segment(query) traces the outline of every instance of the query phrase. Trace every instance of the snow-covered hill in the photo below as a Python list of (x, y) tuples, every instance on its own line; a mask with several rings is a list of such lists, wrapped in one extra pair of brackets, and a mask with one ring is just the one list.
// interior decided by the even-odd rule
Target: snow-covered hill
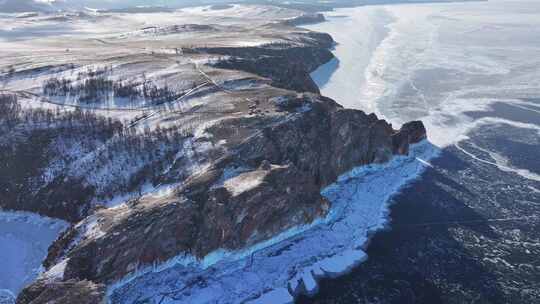
[(232, 1), (224, 0), (212, 0), (208, 1), (202, 0), (173, 0), (169, 1), (159, 0), (78, 0), (0, 0), (0, 13), (13, 13), (32, 12), (36, 11), (41, 12), (46, 12), (64, 10), (108, 9), (144, 8), (167, 7), (177, 8), (182, 7), (205, 5), (220, 4)]
[(0, 12), (7, 13), (16, 13), (36, 11), (49, 11), (52, 7), (49, 2), (33, 0), (0, 0)]

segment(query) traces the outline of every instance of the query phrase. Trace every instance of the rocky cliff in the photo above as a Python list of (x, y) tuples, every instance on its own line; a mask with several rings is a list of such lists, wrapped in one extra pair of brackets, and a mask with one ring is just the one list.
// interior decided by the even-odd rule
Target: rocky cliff
[[(276, 102), (276, 110), (285, 114), (282, 120), (268, 121), (258, 117), (226, 120), (209, 131), (221, 130), (219, 137), (230, 138), (222, 129), (242, 129), (242, 124), (261, 124), (257, 128), (258, 134), (230, 148), (231, 153), (215, 159), (209, 168), (191, 177), (173, 193), (164, 197), (143, 197), (119, 209), (103, 209), (69, 230), (52, 246), (45, 265), (50, 268), (64, 260), (65, 268), (61, 282), (93, 282), (61, 284), (47, 277), (39, 280), (23, 292), (17, 303), (42, 303), (39, 298), (51, 294), (77, 293), (72, 288), (111, 284), (141, 267), (164, 262), (180, 253), (188, 253), (200, 258), (215, 250), (222, 248), (234, 250), (255, 244), (294, 226), (306, 224), (326, 215), (331, 206), (320, 194), (321, 188), (335, 181), (337, 176), (359, 165), (387, 161), (395, 154), (407, 154), (409, 145), (425, 138), (425, 131), (420, 121), (404, 125), (398, 132), (383, 120), (356, 110), (344, 109), (331, 100), (317, 95), (304, 93)], [(88, 234), (89, 226), (100, 232), (98, 237)], [(94, 288), (95, 293), (104, 289)]]
[[(1, 204), (12, 207), (22, 203), (25, 209), (56, 215), (66, 206), (65, 218), (74, 223), (51, 247), (44, 265), (46, 271), (19, 295), (16, 303), (72, 303), (80, 300), (84, 303), (99, 303), (104, 301), (106, 287), (145, 267), (165, 263), (180, 255), (201, 259), (217, 250), (237, 250), (255, 245), (291, 228), (306, 225), (326, 216), (332, 206), (320, 193), (322, 188), (336, 181), (337, 177), (357, 166), (388, 161), (395, 155), (407, 154), (409, 145), (425, 139), (426, 133), (422, 122), (411, 122), (396, 130), (387, 122), (358, 110), (345, 109), (333, 100), (322, 96), (308, 74), (333, 57), (329, 50), (334, 41), (328, 35), (304, 32), (278, 24), (271, 31), (288, 35), (279, 42), (250, 47), (188, 47), (180, 60), (177, 47), (169, 54), (130, 53), (122, 57), (111, 57), (106, 60), (122, 60), (121, 75), (127, 75), (141, 65), (146, 69), (157, 69), (161, 63), (168, 73), (154, 73), (172, 78), (171, 66), (186, 67), (182, 72), (190, 81), (203, 79), (202, 83), (194, 83), (182, 97), (182, 106), (160, 105), (143, 111), (116, 130), (116, 121), (109, 119), (104, 123), (85, 115), (83, 121), (65, 119), (67, 126), (57, 123), (53, 133), (47, 128), (46, 147), (62, 140), (63, 150), (47, 148), (48, 154), (20, 178), (29, 189), (36, 183), (32, 176), (45, 172), (54, 165), (61, 168), (60, 173), (29, 196), (46, 195), (51, 204), (23, 204), (19, 198)], [(126, 190), (137, 193), (119, 204), (106, 203), (108, 194), (125, 194)], [(70, 151), (72, 146), (85, 152), (84, 157), (76, 156), (57, 159), (58, 151)], [(22, 166), (21, 155), (12, 151), (6, 155), (10, 168)], [(94, 130), (104, 125), (100, 138), (89, 136), (84, 130)], [(24, 133), (35, 140), (43, 139), (35, 129)], [(115, 173), (96, 177), (95, 172)], [(141, 120), (147, 127), (136, 130)], [(8, 127), (11, 134), (17, 134), (15, 127)]]

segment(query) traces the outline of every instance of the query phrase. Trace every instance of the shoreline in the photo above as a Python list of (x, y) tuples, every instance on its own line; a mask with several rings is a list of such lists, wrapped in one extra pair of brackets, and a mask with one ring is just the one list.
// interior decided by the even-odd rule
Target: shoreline
[[(331, 213), (317, 225), (313, 225), (310, 229), (300, 229), (298, 233), (290, 235), (286, 238), (268, 240), (272, 244), (258, 248), (252, 248), (241, 251), (252, 253), (232, 260), (226, 258), (207, 265), (188, 258), (182, 262), (194, 262), (178, 264), (173, 260), (155, 267), (151, 267), (124, 282), (109, 288), (107, 293), (109, 303), (127, 303), (131, 295), (138, 298), (144, 294), (132, 295), (146, 286), (158, 294), (166, 293), (152, 289), (152, 277), (167, 281), (167, 277), (188, 281), (189, 278), (178, 279), (177, 271), (184, 272), (189, 269), (190, 276), (204, 277), (204, 273), (211, 273), (215, 275), (208, 278), (215, 284), (233, 281), (237, 278), (250, 277), (255, 273), (262, 274), (257, 271), (251, 272), (251, 269), (270, 269), (274, 267), (290, 268), (296, 269), (296, 275), (282, 280), (287, 283), (266, 293), (261, 294), (246, 303), (263, 303), (271, 299), (272, 303), (286, 303), (302, 295), (315, 295), (319, 281), (325, 278), (334, 278), (344, 275), (367, 259), (364, 251), (369, 245), (371, 238), (380, 231), (390, 228), (389, 202), (403, 187), (420, 178), (426, 167), (425, 163), (415, 159), (420, 158), (427, 160), (437, 157), (439, 151), (426, 141), (413, 145), (410, 157), (396, 157), (387, 164), (362, 166), (342, 175), (335, 184), (331, 185), (322, 191), (334, 204)], [(353, 212), (357, 217), (349, 221), (358, 225), (359, 217), (368, 216), (372, 221), (364, 224), (364, 229), (351, 234), (348, 242), (354, 242), (350, 250), (335, 250), (333, 255), (310, 265), (305, 265), (297, 269), (294, 262), (285, 267), (282, 264), (301, 255), (305, 246), (324, 236), (317, 234), (333, 233), (338, 235), (349, 229), (342, 219), (347, 217), (347, 212)], [(380, 198), (377, 205), (373, 200), (366, 206), (370, 211), (364, 210), (350, 211), (351, 205), (363, 197), (354, 197), (354, 187), (363, 187), (376, 193), (360, 192), (361, 195)], [(368, 177), (384, 180), (388, 179), (388, 173), (393, 173), (394, 179), (389, 188), (371, 189), (377, 183), (353, 183)], [(281, 255), (291, 254), (290, 258), (284, 255), (279, 261), (267, 262), (263, 259), (270, 259), (272, 252), (280, 252), (285, 247), (289, 249)], [(232, 300), (249, 300), (249, 298), (230, 298), (230, 294), (222, 294), (220, 298)], [(191, 294), (203, 294), (208, 291), (193, 288)], [(373, 212), (381, 214), (381, 219), (373, 219)], [(410, 172), (403, 177), (403, 168), (409, 168)], [(247, 288), (254, 292), (261, 289), (255, 284), (254, 288)], [(196, 296), (185, 300), (197, 303)], [(263, 276), (268, 280), (272, 280), (269, 272)], [(155, 295), (146, 294), (150, 298), (155, 298)], [(350, 196), (342, 197), (343, 192)], [(266, 256), (261, 260), (257, 256)], [(215, 287), (209, 286), (216, 293)], [(281, 296), (278, 301), (276, 294)], [(318, 254), (310, 257), (317, 258)]]
[[(358, 167), (340, 176), (335, 183), (321, 191), (333, 197), (336, 202), (343, 199), (350, 200), (346, 203), (337, 203), (339, 210), (333, 209), (327, 218), (315, 222), (309, 225), (291, 229), (267, 241), (258, 244), (253, 247), (241, 250), (238, 257), (236, 252), (226, 252), (218, 250), (205, 257), (202, 263), (193, 258), (183, 255), (181, 259), (176, 257), (162, 264), (150, 267), (148, 271), (143, 270), (143, 275), (151, 272), (168, 270), (171, 263), (175, 266), (180, 265), (213, 271), (218, 268), (221, 261), (234, 264), (240, 261), (244, 261), (249, 255), (253, 260), (255, 255), (272, 251), (282, 251), (282, 248), (271, 248), (282, 246), (286, 243), (294, 242), (286, 245), (297, 246), (296, 240), (306, 235), (316, 239), (318, 232), (325, 232), (339, 234), (349, 230), (346, 226), (357, 222), (343, 223), (342, 213), (350, 211), (351, 204), (359, 199), (341, 197), (343, 189), (327, 190), (333, 186), (338, 187), (346, 187), (353, 180), (372, 175), (378, 175), (387, 168), (399, 169), (409, 165), (413, 173), (407, 173), (403, 176), (396, 176), (392, 185), (387, 185), (391, 190), (385, 188), (375, 194), (374, 198), (379, 199), (380, 207), (369, 211), (380, 216), (375, 218), (373, 222), (365, 223), (364, 230), (357, 235), (349, 235), (350, 240), (339, 240), (343, 246), (349, 243), (341, 241), (352, 241), (354, 245), (346, 250), (339, 246), (327, 248), (326, 256), (318, 261), (305, 267), (299, 267), (306, 261), (300, 259), (298, 264), (294, 262), (287, 266), (297, 269), (296, 276), (285, 280), (287, 286), (276, 289), (284, 297), (286, 293), (293, 297), (303, 294), (314, 294), (318, 286), (317, 281), (326, 277), (336, 277), (348, 272), (354, 267), (366, 260), (366, 255), (362, 249), (367, 247), (372, 236), (380, 229), (386, 228), (389, 218), (387, 202), (394, 195), (407, 183), (418, 178), (423, 170), (424, 163), (415, 161), (414, 156), (403, 157), (394, 156), (389, 162), (381, 165), (369, 165)], [(436, 155), (436, 151), (417, 152), (427, 160)], [(133, 278), (129, 278), (117, 289), (121, 289), (142, 276), (136, 274)], [(264, 293), (252, 299), (256, 302), (262, 301), (273, 294)], [(414, 149), (425, 146), (427, 150), (434, 147), (428, 147), (428, 141), (410, 148)], [(263, 281), (263, 287), (255, 290), (264, 291), (268, 289)], [(239, 275), (233, 273), (224, 270), (223, 275)], [(333, 226), (337, 223), (339, 231), (335, 232)], [(362, 211), (359, 215), (374, 215)], [(301, 246), (310, 246), (307, 241)], [(303, 253), (300, 249), (293, 254)], [(285, 271), (280, 275), (288, 275), (289, 273)], [(323, 223), (330, 227), (321, 227)], [(348, 189), (350, 195), (355, 195)], [(285, 293), (282, 288), (288, 289)], [(114, 287), (111, 294), (116, 291)], [(233, 265), (233, 270), (238, 265)], [(254, 274), (260, 274), (255, 270)], [(321, 231), (313, 231), (317, 229)]]
[[(53, 238), (54, 235), (58, 236), (68, 228), (68, 224), (64, 221), (43, 216), (34, 213), (21, 211), (12, 211), (0, 209), (0, 226), (5, 234), (0, 235), (3, 250), (1, 254), (3, 262), (8, 261), (7, 267), (15, 267), (22, 272), (19, 277), (6, 277), (6, 282), (0, 282), (8, 285), (0, 287), (0, 300), (5, 294), (5, 298), (15, 298), (20, 291), (27, 285), (43, 272), (42, 260), (46, 257), (48, 246), (57, 238)], [(10, 249), (14, 242), (18, 242), (20, 247)], [(31, 240), (38, 233), (44, 233), (37, 239)], [(36, 260), (37, 255), (41, 256), (41, 260)], [(49, 245), (43, 246), (42, 242)], [(9, 274), (11, 272), (3, 268)]]
[[(383, 118), (368, 98), (363, 98), (363, 90), (370, 80), (370, 72), (372, 68), (373, 58), (381, 44), (390, 37), (391, 31), (390, 26), (398, 20), (382, 6), (362, 6), (352, 8), (335, 10), (332, 15), (326, 16), (327, 22), (302, 27), (309, 30), (327, 33), (333, 37), (336, 42), (335, 48), (331, 50), (335, 57), (333, 61), (321, 66), (310, 74), (319, 87), (322, 95), (328, 96), (347, 108), (358, 109), (368, 113), (374, 113)], [(341, 32), (339, 28), (356, 28), (352, 31)]]
[[(307, 226), (295, 227), (283, 232), (271, 239), (239, 251), (228, 251), (218, 250), (209, 254), (200, 260), (188, 255), (182, 254), (162, 263), (136, 270), (134, 274), (114, 283), (107, 288), (107, 303), (122, 303), (112, 300), (115, 293), (143, 278), (146, 275), (170, 270), (180, 265), (187, 267), (205, 270), (221, 263), (239, 262), (251, 258), (258, 253), (268, 251), (302, 235), (322, 225), (331, 223), (336, 212), (334, 205), (326, 218), (319, 219)], [(268, 301), (272, 303), (289, 303), (291, 299), (295, 299), (302, 295), (312, 296), (316, 294), (318, 289), (318, 281), (327, 278), (335, 278), (348, 273), (368, 258), (364, 251), (368, 248), (371, 240), (380, 230), (390, 229), (389, 203), (391, 198), (399, 193), (400, 189), (421, 177), (423, 170), (419, 170), (412, 178), (403, 180), (403, 183), (396, 187), (395, 191), (389, 191), (386, 198), (382, 202), (382, 206), (385, 210), (380, 226), (366, 231), (366, 236), (356, 251), (359, 255), (343, 265), (345, 267), (341, 271), (334, 273), (310, 269), (307, 275), (305, 270), (296, 280), (289, 280), (288, 286), (283, 286), (284, 290), (278, 288), (262, 294), (257, 298), (246, 303), (264, 303)], [(347, 177), (353, 179), (350, 174), (365, 169), (369, 171), (372, 164), (355, 168), (339, 177), (335, 183), (321, 190), (321, 194)], [(331, 61), (318, 66), (311, 76), (325, 66), (340, 58), (333, 52), (334, 57)], [(429, 153), (422, 165), (439, 155), (438, 150)], [(374, 53), (376, 49), (388, 35), (390, 31), (386, 29), (386, 33), (370, 51)], [(318, 31), (309, 28), (329, 21), (325, 20), (319, 23), (299, 26), (314, 31)], [(410, 148), (429, 144), (426, 140)], [(394, 162), (400, 156), (395, 156), (388, 163)], [(368, 59), (365, 68), (366, 72), (370, 62)], [(336, 44), (328, 50), (333, 51)], [(343, 106), (342, 101), (338, 99), (338, 103)], [(317, 81), (317, 86), (321, 89)], [(388, 26), (390, 22), (383, 27)]]

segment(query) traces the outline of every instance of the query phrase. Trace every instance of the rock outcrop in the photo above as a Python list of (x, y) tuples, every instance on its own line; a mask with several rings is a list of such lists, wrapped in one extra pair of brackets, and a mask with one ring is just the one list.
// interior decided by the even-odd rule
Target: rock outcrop
[(334, 58), (333, 54), (329, 50), (335, 43), (333, 39), (330, 35), (323, 33), (310, 32), (303, 35), (301, 39), (302, 45), (300, 46), (289, 43), (277, 43), (254, 47), (232, 48), (200, 48), (196, 50), (200, 52), (228, 56), (214, 64), (215, 67), (226, 69), (238, 70), (247, 72), (271, 79), (273, 86), (290, 90), (305, 92), (320, 93), (318, 87), (312, 79), (310, 75), (316, 68)]
[[(46, 265), (51, 266), (63, 260), (67, 260), (63, 281), (89, 281), (93, 284), (110, 284), (145, 266), (162, 263), (182, 253), (201, 258), (217, 249), (235, 250), (258, 243), (292, 227), (306, 224), (326, 215), (331, 206), (320, 194), (321, 188), (335, 181), (337, 176), (359, 165), (388, 161), (394, 154), (407, 154), (409, 145), (425, 138), (425, 130), (421, 122), (408, 123), (397, 132), (385, 121), (357, 110), (344, 109), (332, 100), (315, 94), (304, 93), (277, 101), (267, 100), (276, 104), (276, 110), (286, 114), (282, 120), (269, 122), (259, 127), (257, 135), (234, 147), (234, 153), (216, 159), (208, 170), (190, 178), (171, 195), (159, 198), (144, 197), (121, 208), (99, 210), (92, 216), (69, 230), (52, 246)], [(23, 292), (20, 299), (40, 298), (40, 285), (42, 293), (48, 293), (51, 287), (47, 284), (38, 283)], [(244, 121), (234, 119), (221, 122), (225, 127), (241, 129)], [(56, 292), (79, 293), (70, 288), (80, 288), (75, 284)], [(88, 234), (89, 228), (100, 232), (98, 237)], [(18, 303), (32, 303), (27, 299)], [(250, 120), (261, 120), (255, 116)]]
[(77, 303), (84, 304), (105, 304), (104, 295), (106, 288), (104, 284), (95, 284), (92, 282), (84, 280), (73, 280), (50, 282), (39, 280), (25, 290), (17, 299), (17, 303), (31, 304), (32, 303), (44, 303), (67, 304)]
[[(329, 49), (334, 43), (331, 37), (325, 34), (297, 31), (278, 23), (272, 30), (278, 33), (283, 30), (289, 35), (280, 42), (252, 47), (179, 47), (169, 54), (128, 54), (120, 59), (129, 62), (120, 65), (124, 72), (132, 72), (132, 65), (157, 69), (161, 63), (165, 68), (155, 75), (170, 75), (171, 61), (178, 67), (188, 66), (195, 70), (186, 70), (193, 78), (204, 79), (204, 83), (193, 87), (192, 103), (180, 109), (164, 106), (134, 118), (126, 130), (143, 120), (149, 125), (157, 125), (156, 130), (144, 130), (145, 135), (153, 139), (144, 141), (134, 135), (116, 145), (109, 143), (123, 134), (96, 140), (104, 157), (98, 159), (104, 164), (114, 163), (114, 156), (133, 143), (157, 148), (151, 151), (155, 159), (144, 158), (145, 164), (125, 178), (135, 186), (128, 191), (139, 190), (139, 196), (116, 206), (104, 206), (90, 199), (103, 183), (97, 178), (73, 183), (80, 195), (68, 218), (74, 223), (51, 247), (44, 263), (46, 270), (36, 282), (24, 289), (18, 297), (17, 303), (99, 303), (104, 300), (106, 287), (148, 266), (164, 263), (180, 255), (201, 259), (218, 249), (237, 250), (257, 244), (291, 228), (306, 225), (326, 216), (332, 206), (320, 193), (322, 188), (336, 181), (338, 176), (358, 166), (389, 161), (394, 155), (407, 155), (410, 144), (417, 143), (427, 136), (422, 122), (410, 122), (397, 131), (387, 122), (358, 110), (345, 109), (333, 100), (322, 96), (309, 73), (333, 57)], [(62, 174), (40, 190), (47, 199), (68, 201), (71, 192), (62, 190), (68, 180)], [(196, 129), (186, 136), (167, 136), (159, 126), (173, 123), (177, 126)], [(132, 151), (128, 164), (140, 165), (138, 151)], [(29, 170), (33, 175), (49, 165), (44, 159), (42, 164)], [(145, 182), (156, 188), (148, 193), (142, 193), (141, 189)], [(59, 214), (63, 204), (57, 202), (50, 214)], [(84, 156), (74, 161), (79, 165), (88, 158)], [(120, 188), (125, 185), (115, 179), (103, 179), (115, 181)], [(160, 167), (159, 174), (147, 168)], [(117, 171), (132, 169), (125, 164)], [(194, 62), (208, 62), (202, 68)], [(158, 191), (159, 187), (167, 187), (167, 191)], [(90, 148), (90, 159), (96, 155)], [(191, 50), (180, 55), (179, 50)], [(167, 150), (161, 146), (177, 148)], [(21, 200), (14, 198), (14, 205)], [(85, 135), (76, 140), (85, 140)]]

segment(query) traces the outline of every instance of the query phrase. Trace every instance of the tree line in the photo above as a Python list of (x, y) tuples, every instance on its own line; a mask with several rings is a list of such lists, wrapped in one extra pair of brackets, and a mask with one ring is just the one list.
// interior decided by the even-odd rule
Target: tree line
[(143, 77), (143, 81), (129, 80), (112, 80), (107, 75), (112, 71), (112, 67), (96, 70), (90, 70), (85, 73), (79, 73), (76, 80), (68, 78), (63, 78), (53, 77), (46, 80), (43, 86), (43, 94), (46, 96), (71, 96), (79, 102), (86, 103), (96, 103), (113, 97), (128, 98), (131, 102), (141, 99), (148, 100), (155, 104), (159, 104), (173, 101), (182, 95), (166, 85), (162, 87), (157, 86), (154, 82)]
[[(96, 198), (103, 199), (110, 198), (119, 193), (140, 190), (143, 184), (150, 182), (157, 184), (169, 167), (173, 164), (178, 153), (184, 147), (183, 142), (192, 136), (192, 129), (174, 125), (166, 128), (157, 127), (152, 129), (148, 127), (140, 129), (126, 127), (127, 123), (113, 118), (102, 116), (88, 110), (43, 109), (21, 107), (16, 94), (0, 94), (0, 132), (6, 136), (6, 145), (0, 145), (0, 150), (7, 154), (16, 153), (18, 144), (21, 140), (14, 141), (12, 136), (19, 136), (23, 134), (22, 140), (39, 137), (45, 139), (39, 142), (48, 143), (43, 147), (35, 147), (36, 151), (51, 151), (47, 155), (60, 160), (66, 172), (78, 159), (92, 152), (92, 158), (80, 172), (84, 177), (87, 172), (109, 172), (114, 179), (95, 180), (101, 185), (95, 194)], [(74, 147), (80, 154), (74, 155), (65, 155), (58, 148), (55, 143), (62, 143), (62, 147)], [(65, 183), (69, 183), (72, 179), (67, 179)], [(15, 167), (21, 164), (11, 164)]]

